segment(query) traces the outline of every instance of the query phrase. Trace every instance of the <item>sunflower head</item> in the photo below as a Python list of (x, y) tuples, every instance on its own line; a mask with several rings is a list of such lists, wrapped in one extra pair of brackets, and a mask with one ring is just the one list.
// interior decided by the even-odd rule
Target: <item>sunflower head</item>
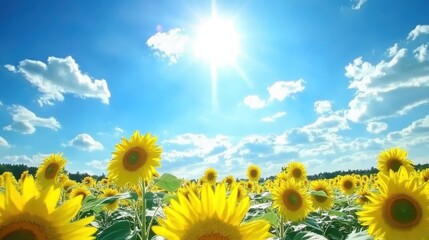
[(407, 159), (407, 151), (404, 150), (400, 148), (392, 148), (384, 151), (379, 154), (378, 159), (378, 167), (379, 171), (387, 175), (389, 175), (389, 171), (391, 170), (394, 172), (398, 172), (400, 168), (400, 167), (404, 167), (408, 172), (410, 172), (414, 171), (414, 169), (411, 161)]
[[(117, 189), (109, 188), (107, 188), (103, 190), (99, 197), (103, 198), (112, 197), (118, 194), (119, 193)], [(116, 200), (111, 203), (110, 203), (104, 207), (104, 210), (108, 211), (112, 211), (116, 210), (119, 206), (119, 204), (118, 200)]]
[(307, 173), (305, 167), (305, 165), (300, 162), (290, 162), (287, 166), (287, 172), (288, 178), (292, 178), (296, 180), (294, 181), (302, 181), (306, 179), (307, 177)]
[(69, 197), (72, 198), (74, 198), (78, 196), (82, 196), (82, 199), (85, 199), (86, 196), (91, 195), (91, 192), (84, 186), (78, 186), (76, 187), (70, 191)]
[(59, 178), (60, 174), (63, 170), (67, 162), (64, 157), (60, 154), (51, 154), (51, 155), (44, 159), (43, 163), (41, 164), (37, 170), (36, 175), (36, 179), (40, 187), (44, 188), (47, 187), (58, 184), (60, 179)]
[(251, 181), (258, 182), (261, 176), (261, 170), (258, 165), (252, 164), (248, 167), (247, 172), (247, 174), (246, 174), (250, 182)]
[(217, 171), (213, 168), (207, 168), (205, 171), (203, 178), (205, 183), (207, 183), (212, 184), (212, 185), (216, 183), (217, 175)]
[(345, 194), (348, 195), (352, 194), (356, 188), (356, 179), (351, 175), (346, 175), (342, 177), (340, 182), (339, 183), (341, 191)]
[(429, 181), (429, 167), (428, 169), (422, 170), (420, 173), (420, 178), (422, 183), (428, 183)]
[(142, 135), (136, 130), (129, 140), (123, 138), (121, 142), (115, 146), (115, 152), (113, 152), (113, 158), (109, 163), (107, 168), (108, 174), (108, 178), (120, 186), (124, 186), (128, 183), (136, 185), (141, 181), (150, 181), (156, 172), (155, 168), (160, 166), (161, 147), (156, 144), (157, 138), (149, 133)]
[(356, 201), (359, 205), (363, 205), (369, 203), (370, 201), (368, 197), (370, 194), (370, 189), (367, 187), (363, 187), (357, 191), (357, 197)]
[(85, 185), (85, 186), (91, 188), (89, 187), (94, 187), (96, 183), (96, 180), (93, 178), (89, 176), (85, 177), (82, 181), (82, 184)]
[(313, 205), (315, 209), (319, 208), (323, 210), (330, 210), (334, 203), (333, 195), (333, 191), (331, 187), (327, 181), (323, 180), (317, 180), (312, 182), (311, 183), (311, 189), (314, 191), (323, 191), (327, 197), (323, 196), (312, 195)]
[(236, 183), (234, 182), (236, 182), (234, 177), (231, 175), (227, 176), (226, 176), (223, 181), (226, 185), (228, 187), (230, 187)]
[(406, 168), (400, 168), (398, 172), (389, 171), (389, 175), (383, 174), (379, 174), (379, 181), (380, 185), (379, 192), (371, 192), (368, 196), (371, 202), (363, 206), (361, 211), (357, 213), (363, 226), (368, 226), (368, 233), (378, 238), (389, 239), (427, 239), (427, 226), (429, 226), (429, 193), (428, 188), (421, 187), (418, 183), (418, 177), (407, 172)]
[(287, 220), (297, 222), (303, 220), (313, 209), (312, 201), (304, 186), (300, 183), (294, 180), (295, 179), (291, 179), (287, 181), (282, 181), (279, 186), (274, 187), (272, 194), (273, 194), (273, 203), (274, 207), (278, 209), (279, 213)]
[(93, 216), (81, 219), (79, 221), (71, 222), (81, 207), (81, 197), (75, 198), (64, 202), (61, 206), (57, 207), (60, 196), (60, 189), (56, 189), (52, 186), (44, 189), (40, 192), (37, 188), (33, 177), (30, 175), (23, 180), (21, 194), (10, 181), (6, 182), (6, 192), (0, 196), (2, 200), (0, 204), (0, 239), (81, 239), (86, 240), (93, 239), (92, 235), (98, 230), (93, 227), (86, 226), (94, 220)]
[[(237, 203), (237, 189), (235, 186), (228, 197), (225, 184), (220, 184), (215, 187), (212, 185), (205, 183), (202, 188), (200, 198), (191, 191), (187, 197), (178, 192), (178, 201), (172, 199), (171, 206), (164, 207), (165, 219), (158, 218), (159, 226), (152, 227), (153, 231), (157, 234), (171, 240), (187, 239), (188, 240), (204, 240), (217, 239), (222, 240), (245, 239), (253, 239), (258, 240), (267, 239), (272, 236), (269, 232), (270, 224), (264, 220), (258, 220), (247, 223), (241, 223), (246, 214), (250, 206), (249, 197), (244, 198), (241, 202)], [(176, 227), (178, 222), (180, 222), (180, 228)]]

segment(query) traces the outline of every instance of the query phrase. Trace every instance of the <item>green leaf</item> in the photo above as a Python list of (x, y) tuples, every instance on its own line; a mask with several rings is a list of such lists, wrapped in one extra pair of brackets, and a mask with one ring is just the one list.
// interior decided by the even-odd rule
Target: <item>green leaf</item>
[(320, 190), (318, 191), (312, 191), (311, 190), (310, 195), (315, 196), (324, 197), (328, 197), (325, 192), (326, 191)]
[(267, 212), (269, 213), (266, 213), (257, 217), (251, 219), (250, 222), (258, 220), (267, 220), (270, 224), (272, 226), (276, 228), (277, 228), (279, 223), (279, 219), (278, 215), (272, 212)]
[(122, 221), (117, 221), (115, 222), (110, 226), (98, 234), (97, 237), (98, 240), (102, 240), (121, 239), (129, 239), (133, 238), (133, 232), (131, 231), (131, 227), (133, 226), (132, 222), (124, 220), (120, 220)]
[(347, 240), (371, 240), (375, 239), (373, 237), (368, 235), (366, 231), (355, 232), (355, 230), (349, 234), (346, 239)]
[(155, 185), (160, 188), (169, 192), (174, 192), (181, 186), (182, 180), (179, 179), (173, 175), (168, 173), (164, 173), (158, 180)]
[(337, 216), (339, 217), (343, 217), (347, 215), (348, 214), (342, 213), (344, 212), (333, 210), (331, 210), (327, 213), (329, 213), (329, 215)]
[(323, 236), (313, 232), (301, 232), (296, 235), (295, 234), (294, 240), (329, 240)]
[(109, 197), (100, 199), (96, 198), (91, 195), (87, 196), (83, 202), (83, 203), (82, 207), (80, 211), (83, 213), (90, 211), (93, 211), (97, 213), (100, 212), (105, 205), (112, 203), (120, 199), (129, 199), (134, 200), (134, 201), (138, 199), (138, 195), (134, 192), (127, 192), (119, 194)]

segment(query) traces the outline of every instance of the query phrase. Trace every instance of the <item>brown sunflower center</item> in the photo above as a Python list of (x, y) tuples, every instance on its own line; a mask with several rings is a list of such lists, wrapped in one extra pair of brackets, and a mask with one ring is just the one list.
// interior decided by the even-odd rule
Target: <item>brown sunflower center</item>
[(209, 172), (209, 174), (208, 172), (206, 177), (208, 181), (213, 181), (215, 178), (215, 174), (213, 172)]
[(293, 168), (292, 174), (294, 178), (300, 178), (302, 176), (302, 172), (301, 169), (295, 168), (294, 170)]
[(258, 171), (255, 169), (251, 169), (250, 171), (250, 175), (253, 179), (254, 178), (258, 177)]
[(139, 147), (135, 147), (130, 149), (125, 153), (123, 161), (123, 165), (126, 170), (131, 171), (135, 171), (139, 169), (146, 163), (147, 159), (147, 154), (145, 150)]
[(397, 159), (391, 159), (389, 162), (388, 166), (388, 170), (394, 170), (392, 171), (397, 172), (402, 165), (401, 161), (400, 161)]
[[(316, 195), (315, 197), (314, 195), (315, 200), (320, 203), (324, 203), (328, 198), (324, 196), (320, 196)], [(326, 193), (327, 192), (322, 189), (316, 189), (316, 191), (321, 191), (325, 192), (326, 195), (327, 195)]]
[(200, 240), (229, 240), (229, 238), (228, 237), (223, 235), (219, 233), (209, 233), (211, 234), (207, 234), (198, 238)]
[(283, 193), (283, 202), (286, 207), (290, 210), (294, 211), (299, 209), (302, 205), (303, 203), (302, 198), (300, 194), (294, 190), (288, 190)]
[(391, 197), (387, 200), (384, 206), (384, 217), (388, 224), (396, 228), (405, 229), (409, 229), (419, 224), (421, 220), (422, 216), (422, 209), (419, 203), (413, 198), (407, 195), (403, 194), (399, 194)]
[(51, 179), (55, 178), (56, 175), (59, 169), (59, 165), (56, 163), (51, 163), (46, 167), (45, 172), (44, 174), (46, 179)]
[(227, 178), (226, 181), (227, 184), (230, 185), (232, 184), (233, 180), (231, 178)]
[(42, 227), (34, 223), (30, 222), (16, 222), (11, 224), (10, 224), (0, 229), (0, 239), (5, 240), (32, 240), (47, 239), (50, 237), (44, 232)]
[(423, 178), (424, 182), (427, 182), (429, 179), (429, 177), (428, 176), (424, 176)]
[(346, 180), (343, 184), (344, 188), (348, 190), (353, 188), (353, 182), (349, 180)]

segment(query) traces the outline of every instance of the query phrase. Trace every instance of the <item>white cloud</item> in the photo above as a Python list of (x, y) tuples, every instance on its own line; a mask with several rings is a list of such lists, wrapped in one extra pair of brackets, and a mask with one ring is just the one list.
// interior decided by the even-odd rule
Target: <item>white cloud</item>
[(424, 118), (413, 121), (410, 125), (406, 127), (401, 130), (392, 132), (387, 135), (387, 139), (392, 142), (398, 145), (407, 146), (411, 146), (416, 145), (422, 143), (427, 144), (429, 141), (429, 115), (426, 115)]
[(14, 131), (19, 132), (23, 134), (32, 134), (36, 131), (36, 127), (42, 127), (51, 129), (56, 131), (61, 128), (60, 123), (53, 117), (46, 118), (42, 118), (37, 116), (32, 112), (26, 108), (20, 105), (13, 105), (10, 107), (8, 107), (9, 112), (12, 116), (13, 123), (2, 128), (7, 131)]
[(320, 101), (316, 101), (314, 104), (314, 109), (316, 113), (320, 114), (331, 113), (332, 111), (331, 102), (327, 100), (324, 100)]
[(268, 87), (267, 89), (270, 95), (269, 100), (269, 101), (273, 101), (274, 99), (280, 101), (282, 101), (287, 97), (295, 93), (301, 92), (305, 89), (304, 85), (305, 81), (302, 79), (300, 79), (296, 81), (279, 81), (275, 82), (272, 86)]
[(124, 130), (118, 127), (115, 127), (114, 129), (115, 131), (114, 136), (117, 137), (121, 136), (123, 134)]
[(393, 46), (387, 50), (388, 52), (388, 56), (391, 57), (395, 56), (398, 52), (399, 48), (398, 50), (398, 44), (396, 43), (395, 42), (394, 46)]
[(42, 163), (44, 159), (50, 155), (51, 154), (42, 154), (38, 153), (38, 154), (33, 155), (30, 157), (26, 155), (8, 155), (1, 158), (1, 162), (5, 163), (20, 164), (24, 164), (28, 166), (37, 167)]
[(0, 136), (0, 149), (1, 147), (8, 148), (10, 147), (10, 145), (6, 140), (5, 138), (4, 140), (4, 138)]
[(96, 169), (106, 171), (108, 163), (110, 162), (110, 159), (106, 159), (104, 160), (93, 160), (89, 162), (88, 162), (85, 164)]
[(363, 4), (367, 2), (367, 0), (354, 0), (354, 5), (353, 3), (352, 9), (357, 10), (359, 10), (363, 5)]
[(368, 128), (366, 128), (368, 132), (376, 134), (380, 133), (386, 130), (388, 127), (387, 123), (381, 122), (368, 122), (367, 127)]
[(10, 71), (22, 74), (30, 83), (38, 89), (41, 94), (42, 94), (38, 100), (39, 104), (42, 106), (46, 104), (53, 105), (55, 101), (64, 101), (64, 94), (69, 93), (84, 98), (93, 98), (100, 99), (102, 103), (107, 104), (109, 103), (110, 94), (106, 80), (102, 79), (94, 79), (88, 75), (81, 72), (78, 65), (72, 57), (69, 56), (65, 58), (49, 57), (46, 64), (40, 61), (26, 59), (20, 62), (16, 70), (12, 65), (5, 65)]
[(178, 28), (174, 28), (169, 30), (168, 32), (159, 32), (149, 38), (146, 43), (150, 48), (154, 49), (159, 56), (163, 58), (168, 58), (170, 63), (176, 63), (181, 55), (185, 50), (186, 46), (190, 39), (187, 35), (182, 33), (182, 29)]
[(69, 141), (68, 142), (65, 146), (75, 147), (76, 148), (84, 151), (88, 151), (90, 152), (103, 149), (103, 145), (99, 142), (93, 139), (91, 135), (84, 133), (77, 135), (76, 137)]
[(261, 119), (261, 121), (266, 122), (274, 122), (278, 119), (286, 115), (286, 112), (282, 111), (284, 112), (278, 112), (271, 116), (268, 116)]
[(429, 25), (417, 25), (409, 34), (407, 38), (408, 39), (410, 39), (415, 40), (419, 35), (424, 34), (429, 34)]
[(424, 62), (422, 61), (428, 60), (428, 44), (423, 44), (421, 45), (413, 51), (415, 58), (420, 62)]
[(250, 96), (246, 96), (243, 101), (245, 105), (246, 105), (253, 109), (263, 108), (266, 104), (264, 100), (262, 100), (259, 96), (255, 95), (248, 95)]
[(16, 72), (16, 67), (12, 65), (8, 64), (4, 65), (6, 69), (12, 72)]
[(403, 115), (418, 107), (429, 103), (429, 68), (416, 60), (411, 54), (407, 54), (407, 48), (400, 48), (390, 59), (381, 61), (376, 65), (363, 61), (362, 57), (356, 58), (353, 62), (346, 66), (346, 76), (351, 79), (349, 86), (350, 89), (356, 89), (355, 97), (349, 103), (349, 108), (346, 113), (348, 119), (355, 122), (364, 121), (374, 121)]

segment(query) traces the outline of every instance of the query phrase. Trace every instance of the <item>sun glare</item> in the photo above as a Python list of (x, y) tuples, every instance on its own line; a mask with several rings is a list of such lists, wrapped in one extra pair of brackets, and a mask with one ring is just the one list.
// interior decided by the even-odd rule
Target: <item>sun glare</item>
[(214, 18), (202, 24), (198, 29), (196, 41), (194, 46), (197, 57), (205, 59), (213, 65), (219, 66), (222, 65), (234, 64), (237, 57), (239, 53), (239, 36), (235, 29), (234, 24), (230, 21), (225, 20), (217, 18)]

